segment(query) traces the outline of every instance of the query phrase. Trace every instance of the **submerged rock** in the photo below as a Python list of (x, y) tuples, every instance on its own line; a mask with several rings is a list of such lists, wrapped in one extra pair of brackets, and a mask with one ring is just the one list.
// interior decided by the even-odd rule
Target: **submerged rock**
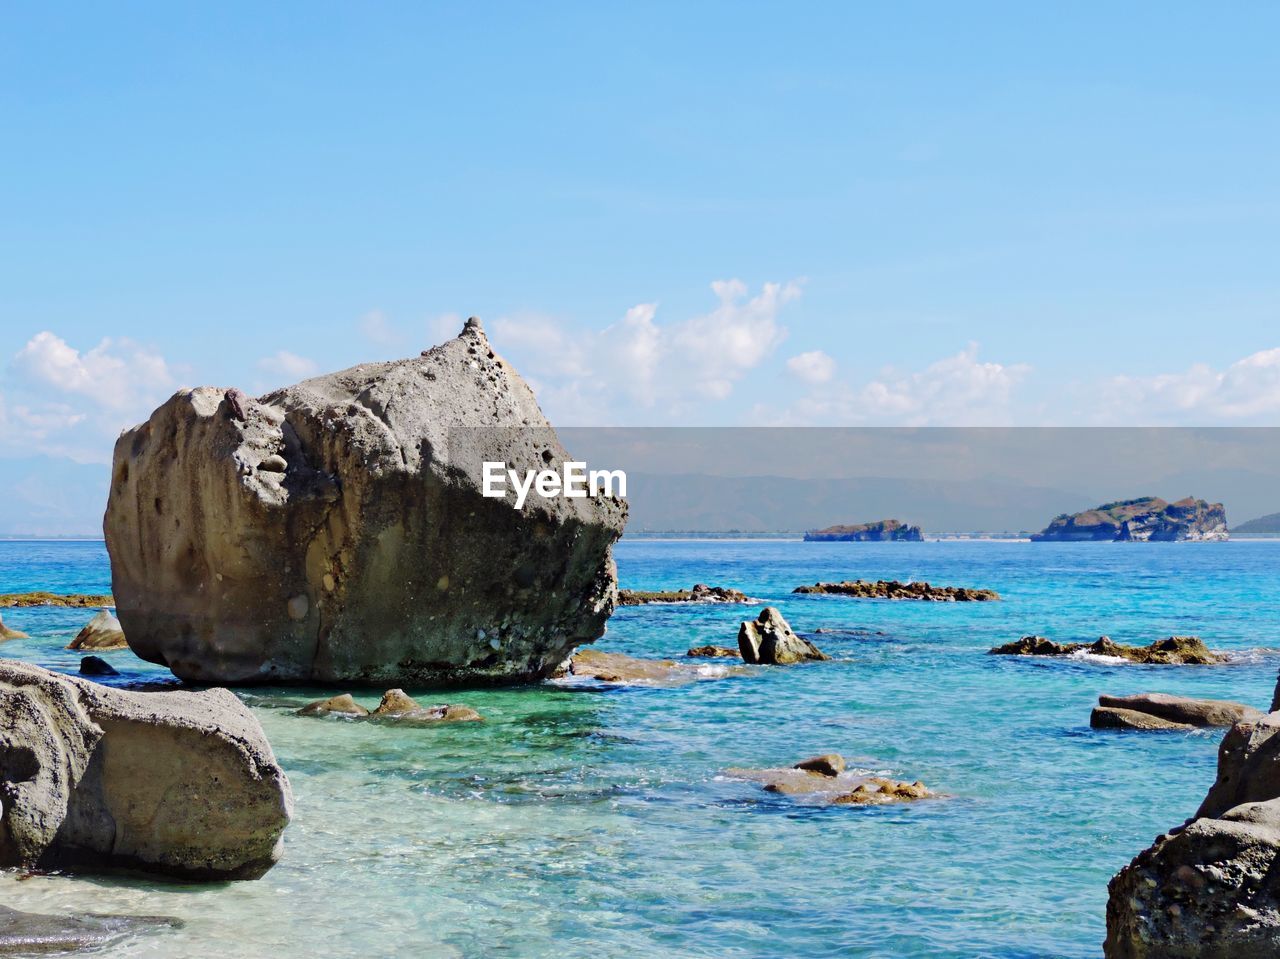
[(692, 658), (731, 658), (737, 660), (742, 658), (738, 649), (715, 645), (704, 645), (691, 648), (687, 651), (686, 656)]
[(625, 525), (626, 502), (602, 491), (583, 498), (529, 494), (518, 510), (508, 483), (506, 499), (483, 496), (484, 462), (500, 462), (518, 472), (556, 470), (570, 460), (521, 377), (492, 351), (478, 320), (472, 319), (457, 338), (410, 359), (364, 365), (307, 380), (255, 400), (234, 389), (181, 390), (117, 442), (104, 526), (118, 613), (133, 652), (195, 682), (267, 683), (520, 681), (548, 676), (575, 647), (600, 637), (613, 606), (616, 580), (611, 548)]
[(21, 912), (0, 904), (0, 955), (61, 954), (101, 948), (115, 943), (132, 934), (159, 928), (177, 928), (182, 926), (181, 921), (173, 918), (154, 916), (102, 915), (92, 914), (65, 916)]
[(801, 586), (794, 589), (793, 593), (836, 595), (854, 598), (948, 602), (983, 601), (995, 601), (1001, 599), (995, 590), (975, 588), (946, 586), (934, 586), (926, 582), (874, 581), (857, 580), (840, 582), (819, 582), (809, 586)]
[(117, 618), (106, 609), (98, 612), (80, 631), (66, 648), (72, 650), (90, 649), (95, 650), (108, 650), (128, 648), (128, 644)]
[(1059, 644), (1039, 636), (1027, 636), (1020, 639), (989, 650), (990, 655), (1003, 655), (1062, 656), (1079, 653), (1122, 659), (1141, 664), (1178, 665), (1208, 665), (1225, 662), (1225, 657), (1209, 650), (1198, 637), (1176, 636), (1156, 641), (1144, 648), (1116, 643), (1104, 636), (1092, 643), (1075, 643)]
[(0, 666), (0, 867), (76, 868), (127, 867), (197, 879), (251, 879), (262, 875), (278, 860), (292, 808), (291, 788), (255, 718), (228, 690), (153, 692), (124, 691), (7, 659)]
[(120, 673), (105, 660), (100, 657), (91, 655), (82, 657), (79, 668), (79, 674), (89, 676), (116, 676)]
[(463, 705), (452, 704), (423, 707), (400, 689), (392, 689), (384, 693), (378, 706), (372, 712), (358, 703), (350, 694), (343, 694), (310, 703), (298, 710), (296, 714), (302, 716), (342, 716), (360, 720), (389, 721), (408, 724), (429, 724), (444, 722), (480, 721), (484, 718), (475, 710)]
[(734, 668), (701, 666), (669, 660), (645, 659), (589, 648), (577, 651), (560, 675), (594, 680), (609, 684), (652, 686), (677, 686), (703, 680), (724, 678), (734, 673)]
[(905, 524), (896, 519), (887, 519), (878, 521), (851, 525), (837, 525), (821, 529), (807, 531), (802, 539), (807, 542), (849, 541), (853, 542), (906, 541), (919, 542), (924, 538), (921, 526)]
[(831, 658), (809, 641), (798, 636), (775, 607), (766, 607), (754, 621), (745, 621), (741, 623), (738, 636), (739, 651), (744, 662), (751, 664), (786, 665), (807, 661), (827, 660)]
[(369, 715), (369, 710), (355, 701), (351, 694), (340, 694), (327, 699), (314, 701), (306, 705), (297, 711), (297, 715), (304, 716), (317, 716), (334, 715), (364, 717)]
[(0, 641), (4, 641), (29, 638), (26, 633), (9, 627), (4, 624), (2, 616), (0, 618)]
[(1219, 749), (1217, 780), (1192, 819), (1158, 839), (1111, 880), (1107, 910), (1107, 934), (1104, 950), (1107, 959), (1263, 959), (1280, 955), (1280, 760), (1280, 712), (1253, 722), (1238, 723), (1228, 731)]
[(1091, 724), (1096, 728), (1182, 728), (1230, 726), (1238, 722), (1255, 722), (1266, 716), (1263, 712), (1241, 703), (1231, 701), (1189, 698), (1156, 693), (1127, 696), (1115, 696), (1101, 695), (1091, 718)]
[(751, 604), (757, 602), (738, 590), (724, 587), (696, 584), (691, 588), (672, 591), (652, 591), (618, 590), (618, 606), (644, 605), (654, 603), (728, 603)]
[(804, 760), (789, 768), (732, 768), (725, 771), (727, 776), (761, 783), (766, 791), (834, 805), (877, 805), (938, 797), (921, 782), (908, 783), (877, 776), (847, 772), (845, 759), (837, 754), (828, 754)]
[(1190, 497), (1171, 504), (1156, 496), (1108, 503), (1076, 514), (1060, 514), (1042, 531), (1031, 535), (1031, 541), (1097, 541), (1120, 542), (1171, 541), (1222, 541), (1229, 538), (1225, 509), (1221, 503), (1212, 504)]

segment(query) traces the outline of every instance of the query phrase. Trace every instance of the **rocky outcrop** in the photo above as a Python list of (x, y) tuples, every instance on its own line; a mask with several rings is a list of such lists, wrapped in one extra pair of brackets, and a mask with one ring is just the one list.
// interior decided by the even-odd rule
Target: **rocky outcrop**
[(128, 648), (128, 644), (118, 620), (109, 610), (103, 609), (98, 612), (80, 631), (67, 648), (73, 650), (107, 650)]
[(1091, 726), (1095, 728), (1126, 729), (1183, 729), (1230, 726), (1238, 722), (1255, 722), (1266, 716), (1263, 712), (1241, 703), (1231, 701), (1190, 698), (1157, 693), (1127, 696), (1099, 696), (1099, 705), (1091, 713)]
[(114, 607), (113, 596), (105, 594), (58, 594), (42, 591), (11, 594), (0, 594), (0, 608), (21, 608), (41, 606), (68, 607), (77, 608)]
[(905, 524), (894, 518), (866, 523), (849, 525), (836, 525), (821, 529), (807, 531), (803, 536), (805, 542), (828, 542), (837, 541), (860, 542), (903, 541), (918, 542), (924, 540), (921, 526)]
[(1222, 503), (1211, 504), (1191, 497), (1171, 503), (1156, 496), (1108, 503), (1076, 514), (1060, 514), (1042, 531), (1031, 536), (1032, 541), (1070, 542), (1077, 541), (1134, 542), (1159, 541), (1224, 541), (1229, 535), (1225, 510)]
[(1280, 954), (1280, 735), (1280, 714), (1274, 713), (1256, 721), (1236, 724), (1226, 735), (1219, 749), (1217, 780), (1192, 819), (1159, 838), (1112, 879), (1107, 910), (1107, 934), (1104, 950), (1107, 959), (1269, 959)]
[(685, 685), (697, 681), (723, 678), (734, 674), (735, 669), (707, 664), (703, 666), (667, 660), (637, 658), (622, 654), (587, 648), (578, 651), (561, 670), (557, 677), (563, 679), (574, 678), (591, 680), (612, 685), (628, 685), (668, 687)]
[(161, 928), (176, 928), (182, 925), (181, 921), (169, 917), (151, 916), (104, 915), (91, 914), (67, 916), (27, 913), (0, 905), (0, 955), (26, 955), (63, 954), (92, 950), (96, 951), (116, 943), (133, 934)]
[(727, 776), (761, 783), (766, 791), (831, 805), (881, 805), (937, 797), (920, 781), (909, 783), (876, 776), (848, 772), (845, 759), (837, 754), (826, 754), (804, 760), (788, 768), (734, 768), (726, 770)]
[(712, 644), (690, 648), (685, 655), (691, 658), (731, 658), (737, 660), (741, 658), (740, 650)]
[(318, 700), (308, 704), (297, 711), (299, 716), (327, 716), (334, 715), (354, 719), (377, 721), (388, 721), (407, 725), (452, 722), (480, 721), (484, 718), (475, 710), (463, 705), (446, 704), (423, 707), (399, 688), (384, 692), (378, 707), (371, 711), (359, 703), (349, 694), (342, 694), (323, 700)]
[(738, 637), (739, 651), (743, 661), (750, 664), (787, 665), (808, 661), (830, 660), (830, 658), (809, 641), (798, 636), (775, 607), (766, 607), (754, 621), (741, 622)]
[(625, 524), (626, 504), (616, 496), (546, 497), (532, 491), (517, 510), (509, 482), (505, 498), (484, 497), (484, 462), (500, 462), (519, 472), (556, 470), (570, 460), (521, 377), (492, 351), (478, 320), (472, 319), (457, 338), (411, 359), (361, 365), (252, 399), (237, 390), (203, 388), (181, 391), (118, 441), (104, 526), (118, 614), (133, 652), (189, 680), (246, 683), (350, 682), (359, 684), (520, 681), (548, 676), (575, 647), (600, 637), (613, 606), (616, 581), (611, 549)]
[(1025, 636), (1020, 639), (989, 650), (990, 654), (1003, 655), (1063, 656), (1078, 653), (1121, 659), (1140, 664), (1183, 665), (1205, 665), (1223, 663), (1226, 657), (1209, 650), (1198, 637), (1176, 636), (1156, 641), (1144, 648), (1116, 643), (1104, 636), (1092, 643), (1075, 643), (1059, 644), (1040, 636)]
[(854, 598), (948, 602), (981, 601), (993, 601), (1001, 599), (995, 590), (963, 587), (934, 586), (926, 582), (872, 581), (857, 580), (834, 583), (819, 582), (809, 586), (801, 586), (794, 589), (793, 593), (836, 595)]
[(282, 833), (293, 809), (290, 788), (254, 716), (227, 690), (152, 692), (123, 691), (7, 659), (0, 664), (0, 866), (52, 868), (128, 867), (198, 879), (250, 879), (264, 874), (282, 854)]
[(757, 602), (740, 591), (730, 588), (700, 584), (695, 584), (691, 589), (670, 591), (653, 591), (619, 590), (617, 604), (621, 606), (643, 605), (654, 603), (730, 603), (749, 604)]
[(1, 616), (0, 619), (0, 641), (3, 641), (28, 638), (27, 634), (19, 630), (13, 629), (5, 625)]

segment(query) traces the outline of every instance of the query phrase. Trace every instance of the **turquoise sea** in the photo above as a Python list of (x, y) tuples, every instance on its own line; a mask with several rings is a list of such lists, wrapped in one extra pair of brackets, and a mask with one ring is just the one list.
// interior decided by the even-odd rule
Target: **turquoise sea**
[[(184, 919), (184, 928), (135, 938), (111, 949), (111, 956), (186, 957), (628, 957), (1100, 957), (1107, 879), (1155, 836), (1192, 813), (1212, 779), (1220, 731), (1146, 734), (1091, 731), (1087, 719), (1097, 694), (1157, 691), (1236, 699), (1267, 708), (1280, 662), (1280, 542), (1121, 545), (970, 542), (867, 544), (740, 541), (625, 541), (616, 548), (621, 584), (633, 588), (675, 588), (699, 582), (737, 587), (780, 607), (795, 628), (813, 639), (836, 660), (663, 689), (536, 686), (498, 690), (409, 691), (425, 702), (463, 702), (483, 712), (486, 723), (401, 730), (291, 714), (322, 689), (238, 689), (257, 714), (293, 784), (297, 807), (282, 862), (261, 881), (201, 887), (122, 877), (0, 876), (0, 902), (31, 911), (160, 913)], [(837, 750), (865, 769), (926, 783), (950, 797), (896, 808), (812, 807), (721, 775), (725, 767), (780, 765)], [(733, 644), (743, 606), (649, 606), (619, 610), (598, 646), (637, 655), (675, 657), (698, 643)], [(1198, 634), (1234, 661), (1214, 667), (1146, 667), (1080, 659), (1044, 660), (987, 656), (987, 648), (1032, 632), (1060, 641), (1111, 638), (1141, 644), (1173, 634)], [(110, 575), (102, 543), (0, 543), (0, 590), (108, 591)], [(997, 588), (1004, 601), (980, 604), (897, 603), (790, 595), (796, 584), (862, 576)], [(88, 617), (84, 610), (5, 609), (4, 620), (33, 638), (4, 644), (2, 654), (72, 671), (80, 658), (62, 648)], [(168, 675), (125, 652), (107, 654), (128, 682)]]

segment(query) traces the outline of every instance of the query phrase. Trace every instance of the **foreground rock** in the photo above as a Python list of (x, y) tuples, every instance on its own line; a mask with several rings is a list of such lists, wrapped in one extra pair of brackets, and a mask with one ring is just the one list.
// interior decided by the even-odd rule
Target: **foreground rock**
[(1230, 726), (1238, 722), (1255, 722), (1267, 715), (1247, 705), (1231, 701), (1188, 698), (1156, 693), (1128, 696), (1099, 696), (1099, 706), (1092, 711), (1091, 724), (1094, 728), (1179, 729)]
[(793, 593), (837, 595), (855, 598), (949, 602), (980, 601), (993, 601), (1001, 599), (995, 590), (945, 586), (934, 586), (926, 582), (872, 581), (857, 580), (834, 583), (816, 583), (811, 586), (801, 586), (794, 589)]
[(61, 954), (91, 949), (96, 950), (115, 943), (132, 934), (159, 928), (177, 928), (183, 924), (174, 918), (151, 916), (97, 915), (61, 916), (21, 912), (0, 904), (0, 955)]
[(1156, 641), (1144, 648), (1116, 643), (1104, 636), (1092, 643), (1075, 643), (1059, 644), (1039, 636), (1027, 636), (1020, 639), (989, 650), (990, 654), (1001, 655), (1062, 656), (1079, 653), (1122, 659), (1141, 664), (1180, 665), (1207, 665), (1225, 662), (1225, 657), (1209, 650), (1198, 637), (1176, 636)]
[(103, 609), (96, 614), (80, 631), (67, 648), (73, 650), (108, 650), (128, 648), (128, 644), (118, 620), (109, 610)]
[(128, 867), (198, 879), (251, 879), (262, 875), (278, 860), (292, 808), (291, 790), (256, 719), (235, 696), (223, 688), (197, 692), (129, 692), (54, 673), (29, 664), (0, 660), (0, 811), (0, 867)]
[(1189, 497), (1171, 504), (1157, 496), (1108, 503), (1076, 514), (1060, 514), (1042, 531), (1031, 535), (1031, 541), (1095, 541), (1118, 542), (1175, 541), (1225, 541), (1229, 535), (1225, 510), (1222, 503), (1213, 504)]
[(9, 627), (4, 624), (2, 616), (0, 618), (0, 641), (4, 641), (28, 638), (26, 633)]
[(741, 622), (738, 637), (739, 652), (743, 661), (750, 664), (787, 665), (808, 661), (823, 661), (831, 658), (807, 640), (796, 635), (779, 611), (773, 607), (766, 607), (754, 621)]
[(905, 524), (894, 518), (867, 523), (848, 525), (836, 525), (822, 529), (806, 531), (803, 538), (807, 542), (824, 542), (839, 541), (862, 542), (901, 541), (919, 542), (924, 538), (921, 526)]
[(187, 680), (207, 682), (334, 682), (428, 684), (441, 682), (518, 681), (548, 676), (575, 647), (599, 637), (613, 607), (616, 578), (611, 548), (623, 529), (627, 505), (617, 496), (545, 497), (533, 491), (518, 510), (508, 481), (506, 499), (483, 497), (484, 462), (501, 462), (520, 473), (562, 469), (569, 458), (520, 375), (493, 353), (478, 320), (472, 319), (457, 338), (410, 359), (365, 365), (304, 381), (254, 400), (235, 389), (183, 389), (118, 441), (104, 526), (118, 614), (133, 652)]
[(574, 677), (612, 684), (668, 687), (684, 685), (701, 680), (718, 679), (734, 674), (734, 668), (702, 666), (670, 660), (645, 659), (587, 648), (577, 652), (559, 674), (560, 678)]
[(757, 602), (738, 590), (730, 588), (695, 584), (692, 588), (672, 591), (652, 591), (618, 590), (618, 606), (630, 606), (657, 603), (732, 603), (749, 604)]
[(1228, 731), (1219, 749), (1217, 779), (1193, 818), (1160, 838), (1114, 877), (1109, 886), (1105, 955), (1110, 959), (1260, 959), (1280, 955), (1280, 789), (1280, 714), (1274, 713), (1255, 722), (1240, 723)]
[(876, 776), (858, 774), (847, 771), (845, 758), (837, 754), (827, 754), (804, 760), (788, 768), (767, 768), (761, 769), (733, 768), (725, 771), (728, 776), (762, 783), (766, 791), (837, 805), (881, 805), (937, 797), (922, 782), (907, 783)]
[(106, 594), (58, 594), (42, 591), (12, 594), (0, 594), (0, 608), (48, 606), (82, 608), (105, 607), (114, 607), (113, 596)]
[(463, 705), (446, 704), (423, 707), (400, 689), (392, 689), (384, 693), (378, 706), (372, 712), (358, 703), (350, 694), (343, 694), (307, 704), (296, 712), (301, 716), (325, 716), (334, 715), (357, 719), (380, 720), (408, 724), (431, 724), (443, 722), (481, 721), (483, 717), (475, 710)]
[(738, 649), (715, 645), (705, 645), (691, 648), (687, 651), (686, 656), (692, 658), (729, 658), (737, 660), (741, 660), (741, 655)]

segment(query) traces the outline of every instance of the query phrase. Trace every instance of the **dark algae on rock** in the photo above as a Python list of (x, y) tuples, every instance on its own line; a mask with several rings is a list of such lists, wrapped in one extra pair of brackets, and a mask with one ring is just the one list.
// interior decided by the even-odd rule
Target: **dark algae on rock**
[(1171, 503), (1156, 496), (1108, 503), (1076, 514), (1060, 514), (1043, 530), (1031, 536), (1032, 541), (1059, 542), (1087, 541), (1092, 542), (1221, 541), (1228, 539), (1226, 512), (1222, 503), (1211, 503), (1190, 497)]

